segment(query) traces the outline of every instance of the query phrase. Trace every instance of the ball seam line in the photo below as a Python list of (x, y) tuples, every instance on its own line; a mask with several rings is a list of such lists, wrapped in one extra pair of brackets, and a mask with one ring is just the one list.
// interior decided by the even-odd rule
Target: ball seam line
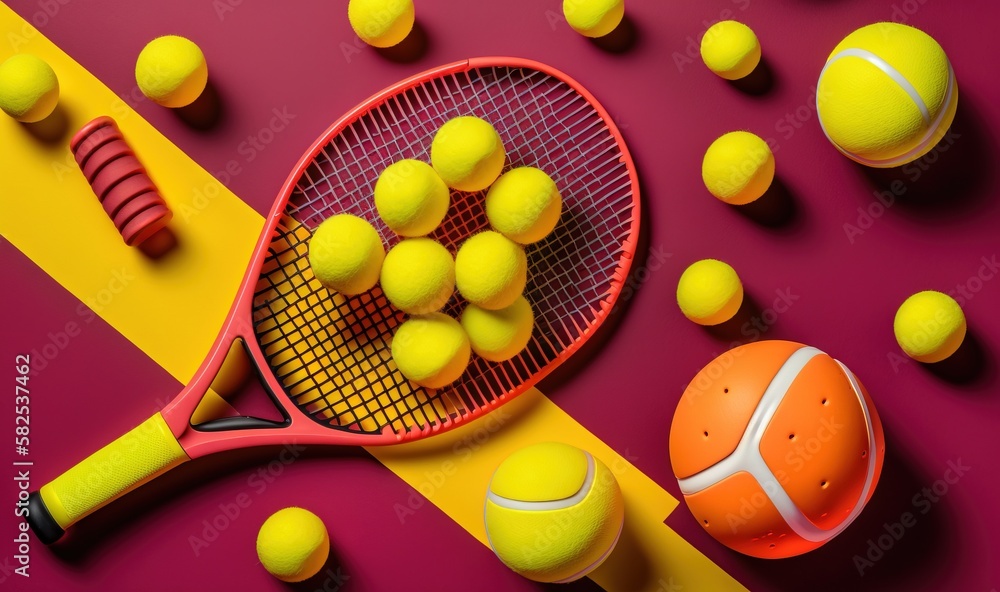
[(569, 577), (553, 582), (557, 584), (570, 583), (579, 579), (596, 569), (606, 560), (615, 549), (624, 529), (624, 519), (619, 528), (614, 540), (599, 558), (589, 565)]
[(833, 64), (846, 57), (855, 57), (866, 61), (876, 67), (892, 79), (900, 88), (906, 92), (919, 110), (926, 126), (931, 124), (931, 118), (929, 110), (924, 100), (916, 89), (905, 76), (883, 59), (870, 51), (857, 48), (850, 48), (842, 51), (830, 58), (824, 68), (823, 73)]
[(820, 529), (807, 518), (784, 489), (765, 461), (759, 449), (761, 441), (767, 427), (791, 386), (808, 363), (823, 352), (813, 347), (803, 347), (791, 354), (772, 379), (751, 417), (736, 449), (728, 456), (714, 465), (694, 475), (678, 481), (682, 494), (689, 495), (701, 491), (741, 472), (750, 474), (784, 520), (796, 535), (809, 542), (822, 542), (830, 539), (847, 524), (843, 524), (832, 530)]
[(593, 456), (586, 451), (587, 461), (587, 472), (584, 482), (578, 491), (571, 496), (560, 500), (530, 502), (530, 501), (515, 500), (495, 494), (492, 489), (488, 491), (487, 500), (492, 502), (498, 506), (506, 509), (526, 511), (542, 511), (566, 509), (582, 502), (591, 491), (595, 477), (595, 466)]
[(874, 428), (870, 410), (856, 377), (840, 360), (834, 360), (848, 379), (864, 415), (868, 434), (868, 447), (871, 452), (867, 455), (868, 463), (864, 487), (855, 506), (847, 517), (836, 527), (832, 531), (832, 537), (840, 533), (856, 519), (864, 508), (872, 490), (875, 476), (876, 460), (876, 446)]
[[(888, 75), (904, 89), (911, 97), (920, 111), (923, 119), (928, 128), (921, 140), (913, 149), (890, 160), (881, 161), (868, 159), (848, 152), (833, 140), (820, 116), (819, 121), (824, 135), (839, 152), (861, 164), (872, 167), (897, 166), (909, 161), (912, 157), (925, 151), (928, 143), (934, 136), (950, 109), (949, 108), (954, 98), (956, 82), (952, 64), (948, 61), (948, 85), (944, 101), (938, 111), (936, 118), (931, 123), (929, 112), (922, 98), (903, 76), (889, 64), (874, 54), (861, 50), (847, 49), (830, 58), (821, 72), (819, 79), (821, 81), (830, 65), (850, 52), (863, 52), (884, 64), (884, 68), (865, 55), (848, 54), (870, 62)], [(819, 92), (817, 93), (816, 106), (819, 114), (822, 100)]]
[(948, 85), (946, 92), (945, 99), (933, 123), (929, 125), (927, 130), (924, 135), (919, 144), (906, 153), (886, 162), (885, 164), (899, 165), (909, 161), (915, 156), (923, 153), (928, 147), (928, 143), (938, 132), (941, 124), (950, 110), (951, 103), (955, 100), (954, 93), (955, 93), (956, 79), (950, 61), (948, 65), (949, 70)]

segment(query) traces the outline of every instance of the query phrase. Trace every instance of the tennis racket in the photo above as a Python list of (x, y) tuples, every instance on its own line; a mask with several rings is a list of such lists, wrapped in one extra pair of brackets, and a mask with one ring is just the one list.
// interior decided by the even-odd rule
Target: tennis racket
[[(71, 525), (127, 492), (186, 461), (224, 450), (283, 443), (371, 446), (410, 441), (437, 434), (477, 418), (528, 389), (582, 346), (608, 315), (621, 290), (634, 255), (639, 224), (639, 193), (634, 165), (621, 136), (607, 112), (575, 81), (548, 66), (521, 59), (483, 58), (446, 65), (415, 76), (382, 91), (342, 117), (309, 148), (287, 180), (268, 217), (235, 301), (211, 350), (188, 386), (160, 412), (31, 494), (27, 521), (46, 545), (58, 540)], [(541, 168), (555, 178), (564, 199), (562, 218), (552, 235), (527, 248), (530, 276), (525, 295), (536, 313), (532, 341), (521, 354), (502, 364), (474, 358), (461, 379), (444, 389), (426, 390), (409, 383), (395, 367), (389, 351), (392, 335), (405, 316), (391, 306), (378, 288), (350, 299), (329, 291), (312, 276), (307, 257), (310, 232), (331, 215), (350, 212), (371, 222), (389, 247), (399, 240), (376, 214), (371, 190), (383, 168), (402, 158), (428, 159), (431, 140), (441, 124), (458, 115), (478, 115), (495, 125), (508, 151), (507, 168), (530, 165)], [(241, 344), (283, 420), (226, 416), (194, 424), (192, 417), (233, 345)], [(454, 253), (463, 240), (488, 226), (481, 194), (454, 193), (446, 220), (432, 236)], [(444, 308), (456, 317), (464, 304), (457, 294)]]

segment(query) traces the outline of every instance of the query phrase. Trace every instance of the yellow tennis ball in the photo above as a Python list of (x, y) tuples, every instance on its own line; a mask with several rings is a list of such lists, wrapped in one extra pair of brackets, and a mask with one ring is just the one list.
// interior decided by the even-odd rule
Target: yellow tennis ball
[(527, 259), (522, 247), (499, 233), (492, 231), (486, 231), (475, 235), (464, 242), (456, 256), (456, 285), (461, 295), (471, 303), (489, 310), (496, 310), (508, 307), (523, 293), (527, 280)]
[(624, 521), (624, 502), (620, 488), (613, 474), (604, 463), (587, 452), (563, 443), (548, 442), (521, 448), (503, 461), (493, 474), (485, 503), (485, 524), (490, 545), (500, 560), (517, 573), (534, 581), (563, 583), (577, 580), (597, 568), (616, 546)]
[(722, 201), (734, 205), (743, 205), (754, 201), (763, 195), (771, 185), (775, 172), (775, 161), (772, 151), (765, 141), (754, 134), (742, 130), (725, 134), (713, 142), (707, 150), (703, 160), (702, 171), (703, 180), (710, 193)]
[(938, 291), (923, 291), (909, 297), (899, 308), (894, 319), (894, 332), (897, 342), (905, 353), (912, 358), (921, 362), (930, 363), (940, 362), (955, 353), (963, 342), (967, 328), (966, 318), (960, 306), (952, 297)]
[(533, 328), (534, 314), (530, 305), (523, 296), (519, 296), (510, 306), (497, 310), (489, 310), (473, 304), (468, 305), (461, 315), (460, 321), (468, 336), (473, 351), (482, 358), (494, 362), (502, 362), (510, 359), (519, 354), (526, 346), (530, 340)]
[(532, 167), (519, 167), (504, 173), (490, 188), (485, 201), (486, 213), (492, 227), (514, 241), (523, 244), (530, 244), (544, 239), (557, 225), (562, 209), (562, 199), (555, 182), (542, 170)]
[(563, 0), (563, 13), (567, 22), (575, 31), (587, 37), (598, 38), (609, 34), (617, 27), (624, 17), (624, 0)]
[(371, 224), (361, 218), (347, 214), (338, 214), (327, 219), (316, 229), (309, 243), (308, 257), (313, 272), (317, 279), (329, 288), (347, 296), (353, 296), (371, 290), (378, 282), (385, 254), (381, 237)]
[(913, 27), (895, 23), (876, 23), (854, 31), (835, 47), (820, 75), (817, 91), (817, 109), (823, 131), (838, 150), (855, 161), (871, 167), (884, 168), (899, 166), (917, 159), (931, 150), (944, 136), (953, 121), (957, 107), (958, 88), (953, 69), (943, 49), (932, 37)]
[(348, 18), (353, 29), (360, 39), (372, 46), (380, 48), (392, 47), (403, 41), (409, 34), (414, 26), (415, 18), (415, 9), (412, 0), (350, 0), (348, 7)]
[(702, 39), (700, 50), (705, 65), (714, 73), (727, 80), (738, 80), (750, 74), (759, 64), (761, 57), (761, 46), (755, 33), (745, 24), (731, 20), (718, 22), (708, 29)]
[(392, 339), (391, 350), (393, 359), (397, 367), (406, 378), (420, 386), (433, 389), (445, 387), (459, 378), (467, 367), (471, 354), (469, 339), (459, 322), (444, 313), (435, 312), (428, 315), (411, 318), (400, 325)]
[(380, 281), (381, 287), (388, 300), (397, 308), (411, 315), (419, 315), (439, 311), (447, 302), (455, 290), (455, 262), (448, 250), (438, 242), (428, 238), (414, 238), (401, 241), (389, 251), (382, 266)]
[(135, 75), (138, 87), (146, 97), (163, 106), (173, 108), (184, 107), (194, 102), (204, 90), (208, 80), (208, 67), (203, 52), (195, 43), (183, 37), (172, 35), (167, 35), (153, 40), (146, 45), (140, 53), (136, 62)]
[(450, 203), (450, 194), (448, 188), (431, 166), (421, 161), (405, 159), (394, 163), (385, 169), (379, 177), (374, 187), (374, 200), (379, 215), (390, 229), (403, 237), (415, 237), (427, 235), (437, 228), (445, 217)]
[(260, 561), (267, 571), (280, 580), (287, 582), (299, 582), (307, 579), (318, 573), (328, 558), (330, 543), (327, 530), (321, 519), (313, 513), (299, 507), (288, 507), (272, 514), (262, 525), (257, 536), (256, 547)]
[(705, 259), (692, 264), (681, 275), (677, 288), (677, 302), (684, 315), (690, 320), (698, 324), (708, 326), (720, 324), (732, 318), (738, 311), (743, 301), (744, 291), (738, 275), (730, 265), (714, 259)]
[(499, 176), (505, 162), (506, 154), (502, 140), (493, 126), (485, 120), (471, 116), (460, 116), (450, 120), (440, 127), (432, 140), (431, 151), (431, 162), (435, 170), (449, 187), (463, 191), (471, 192), (484, 190), (492, 184)]
[(49, 116), (55, 108), (59, 97), (59, 83), (56, 75), (48, 63), (36, 56), (29, 54), (18, 54), (9, 58), (0, 65), (0, 107), (6, 114), (19, 121), (27, 123), (39, 122)]

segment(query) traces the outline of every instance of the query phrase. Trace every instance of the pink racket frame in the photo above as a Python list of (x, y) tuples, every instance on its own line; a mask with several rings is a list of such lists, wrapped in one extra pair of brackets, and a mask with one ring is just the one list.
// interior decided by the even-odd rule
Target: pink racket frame
[[(640, 221), (639, 211), (640, 203), (638, 181), (633, 161), (622, 136), (609, 114), (590, 93), (572, 78), (546, 65), (527, 59), (504, 57), (482, 57), (453, 63), (420, 73), (380, 92), (342, 116), (322, 135), (300, 159), (282, 187), (280, 196), (269, 213), (249, 266), (234, 303), (208, 356), (184, 390), (162, 410), (162, 415), (191, 459), (221, 451), (260, 445), (277, 445), (289, 443), (336, 445), (384, 445), (419, 439), (445, 431), (481, 416), (530, 388), (581, 348), (609, 314), (623, 287), (634, 257)], [(437, 78), (474, 69), (493, 67), (527, 68), (539, 71), (565, 83), (588, 100), (602, 118), (621, 149), (621, 158), (628, 170), (632, 187), (634, 214), (611, 289), (593, 323), (586, 327), (578, 339), (526, 381), (486, 405), (443, 423), (421, 429), (396, 431), (388, 427), (377, 433), (364, 433), (322, 426), (302, 411), (284, 394), (284, 390), (271, 371), (261, 370), (259, 374), (268, 390), (274, 394), (290, 419), (283, 427), (253, 428), (219, 431), (202, 431), (191, 425), (190, 418), (219, 371), (233, 342), (240, 338), (258, 369), (268, 369), (268, 364), (255, 336), (252, 320), (252, 305), (257, 281), (278, 223), (286, 209), (287, 203), (303, 173), (325, 145), (360, 116), (393, 96)]]

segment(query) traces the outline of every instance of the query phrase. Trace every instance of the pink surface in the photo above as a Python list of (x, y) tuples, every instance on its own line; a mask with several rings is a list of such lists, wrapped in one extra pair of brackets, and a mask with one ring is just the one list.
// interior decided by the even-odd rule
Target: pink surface
[[(427, 42), (425, 52), (411, 63), (354, 43), (342, 2), (257, 3), (184, 1), (166, 4), (100, 2), (63, 4), (42, 31), (134, 106), (189, 154), (262, 213), (307, 145), (341, 113), (390, 83), (432, 66), (476, 55), (517, 55), (551, 64), (582, 82), (616, 118), (638, 163), (644, 198), (646, 258), (633, 278), (631, 296), (596, 345), (541, 386), (544, 392), (675, 495), (679, 495), (667, 458), (667, 429), (681, 390), (698, 369), (732, 344), (765, 337), (793, 339), (817, 346), (845, 362), (866, 384), (884, 421), (888, 450), (882, 480), (865, 514), (837, 540), (807, 557), (767, 563), (733, 554), (705, 534), (682, 505), (667, 523), (753, 590), (983, 590), (1000, 587), (994, 540), (1000, 521), (995, 455), (999, 442), (996, 358), (1000, 349), (996, 258), (1000, 184), (996, 174), (1000, 84), (984, 56), (993, 55), (1000, 7), (984, 0), (951, 3), (929, 0), (821, 1), (678, 0), (668, 3), (632, 0), (627, 7), (635, 39), (618, 53), (576, 36), (558, 17), (558, 0), (494, 2), (418, 1), (418, 22)], [(207, 588), (283, 589), (253, 564), (252, 535), (267, 513), (291, 502), (312, 508), (330, 524), (336, 558), (355, 589), (531, 589), (435, 508), (427, 507), (402, 525), (391, 509), (410, 489), (362, 452), (307, 452), (259, 496), (246, 484), (250, 474), (278, 456), (277, 450), (237, 453), (184, 468), (160, 485), (94, 517), (66, 551), (34, 548), (32, 587), (13, 579), (16, 589), (109, 589), (117, 584), (164, 590), (195, 580)], [(905, 20), (939, 39), (955, 65), (961, 96), (953, 136), (924, 166), (877, 174), (854, 165), (829, 146), (815, 121), (813, 87), (826, 55), (839, 39), (858, 26), (885, 19)], [(38, 400), (37, 478), (46, 479), (87, 450), (144, 418), (178, 388), (175, 382), (96, 319), (35, 383), (52, 397)], [(189, 36), (204, 48), (222, 116), (213, 126), (141, 100), (132, 78), (133, 59), (148, 39), (167, 32)], [(700, 182), (700, 156), (715, 137), (734, 128), (755, 131), (776, 145), (779, 188), (751, 209), (729, 208), (708, 196)], [(961, 294), (972, 334), (958, 361), (934, 369), (901, 359), (890, 328), (895, 308), (912, 292), (932, 288)], [(4, 242), (0, 250), (22, 292), (3, 294), (3, 311), (15, 337), (4, 341), (3, 356), (40, 346), (67, 320), (78, 320), (75, 301)], [(740, 272), (752, 302), (741, 322), (710, 332), (685, 321), (672, 301), (677, 278), (687, 263), (706, 257), (724, 258)], [(761, 38), (771, 83), (765, 93), (748, 92), (708, 74), (693, 52), (700, 34), (714, 20), (732, 17), (750, 24)], [(244, 491), (254, 502), (219, 540), (195, 558), (186, 538)], [(861, 576), (853, 562), (909, 512), (916, 518)], [(40, 10), (36, 1), (10, 2), (27, 18)], [(101, 430), (79, 429), (80, 418), (100, 416)], [(949, 463), (971, 467), (949, 486)], [(882, 207), (875, 194), (894, 189), (890, 208)], [(436, 574), (448, 574), (451, 584), (430, 585)], [(139, 516), (139, 505), (153, 505), (157, 511)], [(72, 445), (60, 444), (61, 434), (73, 434)]]

